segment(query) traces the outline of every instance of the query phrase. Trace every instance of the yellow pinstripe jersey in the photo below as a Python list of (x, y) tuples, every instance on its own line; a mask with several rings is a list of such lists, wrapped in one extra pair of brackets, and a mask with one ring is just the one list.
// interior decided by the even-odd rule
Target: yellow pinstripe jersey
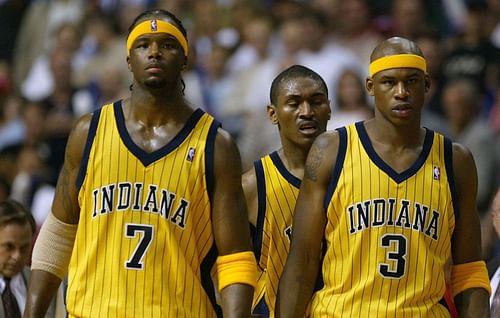
[(259, 273), (258, 286), (255, 290), (254, 295), (253, 313), (274, 316), (274, 311), (278, 285), (289, 251), (293, 213), (301, 181), (286, 169), (277, 152), (274, 152), (256, 161), (254, 165), (257, 181), (258, 205), (258, 213), (256, 231), (254, 239), (254, 249), (259, 266), (264, 272)]
[(181, 130), (167, 145), (151, 153), (146, 153), (133, 142), (126, 129), (121, 102), (106, 105), (94, 113), (77, 183), (79, 191), (80, 219), (68, 274), (67, 308), (70, 316), (81, 317), (216, 317), (219, 310), (215, 303), (214, 290), (210, 275), (210, 270), (217, 256), (212, 230), (210, 201), (213, 178), (213, 147), (218, 124), (207, 114), (200, 110), (195, 111)]
[(397, 173), (376, 154), (362, 122), (338, 129), (340, 137), (340, 150), (325, 200), (325, 205), (328, 221), (325, 229), (326, 251), (323, 259), (322, 272), (324, 287), (312, 295), (312, 317), (450, 317), (449, 311), (440, 303), (445, 293), (445, 277), (444, 266), (451, 253), (451, 238), (454, 228), (456, 210), (453, 206), (455, 191), (452, 171), (451, 142), (441, 135), (427, 130), (421, 153), (413, 165), (402, 173)]

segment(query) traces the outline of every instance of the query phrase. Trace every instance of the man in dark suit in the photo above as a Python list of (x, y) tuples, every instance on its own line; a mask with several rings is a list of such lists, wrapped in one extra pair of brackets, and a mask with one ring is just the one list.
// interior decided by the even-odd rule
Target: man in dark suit
[[(25, 307), (27, 296), (27, 284), (29, 280), (30, 273), (30, 269), (26, 266), (29, 261), (33, 239), (36, 228), (35, 220), (30, 212), (18, 202), (8, 199), (0, 203), (0, 293), (1, 297), (0, 306), (0, 318), (21, 318)], [(54, 306), (52, 305), (46, 317), (54, 317)]]

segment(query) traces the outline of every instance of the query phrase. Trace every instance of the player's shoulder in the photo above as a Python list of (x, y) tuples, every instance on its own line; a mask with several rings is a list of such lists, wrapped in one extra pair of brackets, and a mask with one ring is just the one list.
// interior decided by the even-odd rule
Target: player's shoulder
[(312, 146), (318, 149), (338, 150), (341, 138), (341, 132), (338, 130), (328, 130), (319, 135), (315, 140)]
[(471, 155), (471, 151), (468, 148), (468, 147), (458, 142), (451, 142), (452, 148), (452, 152), (454, 157), (457, 157), (457, 159), (465, 159), (465, 157), (467, 157)]
[(84, 142), (89, 132), (94, 113), (90, 113), (82, 116), (78, 119), (74, 125), (70, 134), (70, 141), (74, 141), (79, 142), (83, 141)]

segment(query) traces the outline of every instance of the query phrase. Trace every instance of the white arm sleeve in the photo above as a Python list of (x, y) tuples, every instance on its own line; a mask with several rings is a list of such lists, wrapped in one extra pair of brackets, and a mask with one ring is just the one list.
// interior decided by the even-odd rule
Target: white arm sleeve
[(77, 229), (77, 224), (69, 224), (62, 222), (51, 213), (50, 212), (41, 228), (40, 232), (36, 240), (32, 256), (32, 264), (31, 269), (42, 270), (53, 274), (62, 280), (66, 274), (72, 252)]

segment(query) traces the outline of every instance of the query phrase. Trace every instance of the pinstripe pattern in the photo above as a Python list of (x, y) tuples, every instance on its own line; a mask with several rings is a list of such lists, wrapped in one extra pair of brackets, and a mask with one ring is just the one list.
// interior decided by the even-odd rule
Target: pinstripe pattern
[(69, 283), (67, 295), (68, 311), (71, 315), (79, 317), (216, 317), (212, 302), (202, 285), (202, 273), (210, 272), (201, 265), (212, 266), (206, 261), (214, 243), (211, 222), (209, 191), (205, 177), (211, 168), (206, 166), (207, 137), (215, 125), (212, 117), (197, 110), (178, 135), (164, 147), (150, 154), (144, 152), (133, 143), (125, 128), (121, 102), (102, 107), (93, 143), (89, 149), (87, 166), (79, 193), (81, 211), (76, 240), (69, 268)]
[(265, 301), (269, 310), (271, 317), (274, 317), (274, 311), (277, 291), (279, 282), (289, 250), (290, 244), (289, 238), (291, 231), (292, 217), (300, 185), (300, 180), (294, 176), (287, 170), (276, 152), (271, 153), (271, 154), (260, 159), (263, 179), (258, 177), (257, 182), (258, 189), (265, 188), (265, 205), (259, 204), (258, 219), (263, 220), (257, 224), (256, 234), (261, 238), (260, 255), (256, 255), (259, 262), (259, 267), (263, 269), (264, 273), (259, 277), (258, 286), (254, 295), (254, 307), (262, 298), (262, 288), (265, 292)]
[(448, 310), (438, 303), (445, 293), (444, 265), (451, 252), (451, 236), (453, 232), (455, 219), (451, 193), (445, 161), (445, 138), (428, 130), (421, 154), (413, 166), (399, 174), (383, 162), (374, 151), (362, 123), (347, 126), (347, 144), (341, 153), (345, 150), (343, 167), (337, 180), (331, 180), (336, 186), (328, 200), (327, 210), (328, 220), (325, 231), (327, 249), (323, 262), (322, 273), (325, 285), (322, 289), (313, 295), (311, 317), (450, 317)]

